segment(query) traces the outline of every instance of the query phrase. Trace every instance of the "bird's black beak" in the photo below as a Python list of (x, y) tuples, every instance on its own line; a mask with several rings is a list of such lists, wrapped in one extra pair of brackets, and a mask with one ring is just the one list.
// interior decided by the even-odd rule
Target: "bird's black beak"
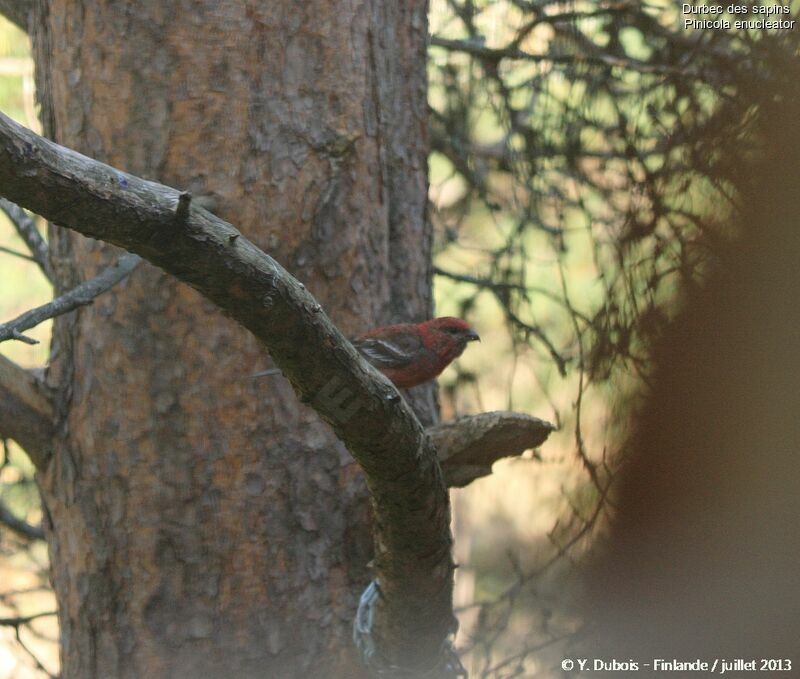
[(467, 342), (472, 341), (480, 341), (480, 338), (478, 334), (473, 330), (471, 329), (465, 333), (464, 337)]

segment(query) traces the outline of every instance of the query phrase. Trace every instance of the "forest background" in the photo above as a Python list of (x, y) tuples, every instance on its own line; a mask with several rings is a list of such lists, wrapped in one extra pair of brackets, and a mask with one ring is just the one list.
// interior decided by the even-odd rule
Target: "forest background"
[[(735, 139), (746, 157), (749, 136), (724, 106), (767, 62), (764, 51), (796, 51), (793, 35), (702, 33), (682, 30), (679, 4), (433, 1), (430, 14), (430, 212), (435, 234), (436, 314), (467, 317), (483, 337), (440, 379), (442, 419), (491, 410), (517, 410), (551, 421), (558, 428), (542, 448), (496, 464), (490, 476), (453, 491), (457, 606), (461, 627), (457, 643), (473, 676), (510, 676), (512, 671), (548, 676), (580, 634), (583, 622), (576, 604), (583, 589), (582, 565), (614, 511), (607, 498), (623, 455), (629, 414), (647, 394), (653, 346), (680, 309), (681, 299), (711, 271), (720, 246), (736, 235), (728, 220), (737, 203), (714, 163), (718, 149)], [(4, 530), (0, 539), (0, 617), (24, 617), (53, 611), (55, 604), (48, 585), (47, 549), (38, 536)], [(55, 618), (46, 615), (25, 625), (0, 627), (0, 676), (35, 677), (58, 671)], [(53, 297), (49, 283), (32, 262), (12, 254), (26, 251), (12, 226), (0, 214), (0, 319), (9, 319)], [(39, 132), (27, 36), (0, 18), (0, 110)], [(34, 529), (42, 519), (31, 463), (13, 442), (5, 441), (0, 462), (0, 507)], [(46, 322), (28, 333), (41, 344), (3, 343), (2, 353), (26, 368), (42, 367), (48, 357), (50, 326)]]

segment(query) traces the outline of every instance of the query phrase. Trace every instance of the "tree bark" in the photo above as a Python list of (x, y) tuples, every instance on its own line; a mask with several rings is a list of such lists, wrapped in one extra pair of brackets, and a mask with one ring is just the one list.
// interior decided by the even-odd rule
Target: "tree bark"
[[(260, 343), (192, 290), (152, 267), (143, 265), (124, 282), (73, 318), (57, 320), (48, 383), (56, 395), (57, 436), (53, 460), (40, 478), (46, 509), (53, 578), (59, 602), (64, 677), (361, 676), (352, 652), (351, 627), (358, 595), (370, 578), (366, 566), (371, 557), (367, 496), (362, 476), (341, 444), (310, 408), (299, 404), (285, 379), (250, 381), (248, 375), (271, 364)], [(353, 333), (384, 322), (422, 319), (431, 313), (429, 228), (426, 222), (425, 3), (278, 3), (196, 2), (85, 3), (39, 2), (32, 26), (45, 131), (57, 141), (130, 172), (192, 191), (302, 280), (343, 330)], [(96, 274), (118, 255), (113, 248), (53, 228), (50, 242), (59, 293)], [(434, 420), (429, 389), (416, 404), (427, 421)]]

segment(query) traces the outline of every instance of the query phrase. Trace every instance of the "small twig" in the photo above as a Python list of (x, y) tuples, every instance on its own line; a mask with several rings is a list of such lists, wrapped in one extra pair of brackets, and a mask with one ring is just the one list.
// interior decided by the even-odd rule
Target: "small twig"
[(36, 655), (33, 652), (23, 641), (20, 634), (20, 626), (15, 626), (15, 639), (20, 646), (32, 660), (36, 667), (38, 669), (52, 679), (57, 679), (58, 675), (55, 675), (47, 670)]
[(511, 655), (494, 665), (484, 670), (482, 676), (487, 677), (498, 672), (509, 665), (519, 661), (524, 660), (529, 656), (554, 644), (572, 638), (576, 633), (571, 632), (549, 638), (537, 643), (526, 645), (519, 651)]
[(567, 359), (561, 355), (554, 345), (543, 331), (537, 326), (525, 322), (510, 310), (506, 307), (507, 318), (515, 325), (526, 333), (534, 336), (545, 346), (555, 363), (559, 373), (562, 377), (566, 377), (567, 371)]
[[(515, 325), (526, 333), (535, 337), (545, 346), (553, 359), (561, 376), (566, 377), (567, 359), (562, 356), (541, 328), (525, 322), (515, 313), (510, 309), (506, 293), (510, 290), (520, 291), (525, 293), (529, 291), (524, 285), (509, 283), (482, 278), (446, 271), (438, 267), (434, 267), (434, 273), (453, 280), (472, 284), (480, 288), (489, 290), (496, 298), (498, 302), (504, 309), (509, 320)], [(548, 297), (555, 298), (551, 293), (537, 289), (536, 292), (547, 293)], [(563, 299), (558, 301), (563, 304)]]
[(262, 378), (260, 377), (271, 376), (281, 374), (281, 370), (277, 368), (274, 368), (263, 371), (258, 372), (251, 375), (250, 376), (251, 379)]
[(31, 540), (43, 540), (45, 536), (41, 527), (32, 525), (14, 515), (2, 501), (0, 501), (0, 523), (21, 537)]
[(113, 265), (107, 268), (94, 278), (80, 284), (68, 292), (46, 304), (26, 312), (15, 319), (0, 325), (0, 342), (10, 339), (15, 339), (29, 343), (37, 342), (20, 334), (25, 330), (32, 328), (46, 320), (64, 314), (91, 303), (95, 298), (115, 285), (127, 276), (138, 265), (141, 260), (137, 255), (125, 254)]
[(478, 287), (493, 290), (515, 290), (527, 293), (527, 289), (524, 285), (499, 281), (495, 281), (489, 278), (484, 278), (444, 270), (435, 265), (433, 271), (435, 275), (442, 276), (455, 281), (469, 283)]
[(0, 618), (0, 626), (2, 626), (18, 628), (31, 622), (34, 620), (44, 617), (48, 617), (57, 615), (57, 611), (47, 611), (27, 616), (19, 616), (3, 618)]
[(33, 621), (40, 618), (58, 615), (56, 611), (48, 611), (26, 616), (20, 616), (4, 618), (0, 618), (0, 626), (4, 626), (13, 628), (15, 633), (15, 639), (22, 649), (31, 659), (37, 668), (48, 676), (54, 679), (58, 676), (48, 671), (33, 652), (24, 642), (21, 637), (20, 632), (21, 628), (28, 625)]
[(48, 280), (53, 281), (55, 277), (49, 259), (49, 248), (36, 227), (34, 220), (20, 207), (4, 198), (0, 198), (0, 209), (6, 214), (20, 237), (25, 243), (31, 253), (31, 258), (39, 267)]
[(179, 194), (176, 210), (176, 218), (181, 221), (185, 221), (188, 216), (192, 198), (192, 194), (188, 191), (184, 191)]
[(31, 256), (13, 249), (4, 246), (0, 246), (0, 251), (10, 255), (36, 263), (36, 259)]
[(16, 329), (11, 327), (9, 335), (9, 339), (14, 339), (30, 345), (35, 345), (40, 343), (39, 340), (29, 337), (23, 334)]

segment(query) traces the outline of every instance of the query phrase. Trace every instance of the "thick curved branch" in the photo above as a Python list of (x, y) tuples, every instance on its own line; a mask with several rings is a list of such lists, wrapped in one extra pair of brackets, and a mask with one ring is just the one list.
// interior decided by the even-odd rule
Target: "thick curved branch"
[(465, 417), (429, 428), (428, 432), (434, 444), (449, 487), (463, 487), (479, 477), (489, 475), (494, 462), (505, 457), (518, 456), (530, 449), (540, 446), (555, 428), (549, 422), (520, 413), (498, 411)]
[(389, 663), (409, 667), (429, 666), (437, 657), (452, 624), (452, 567), (449, 499), (432, 443), (396, 389), (362, 358), (326, 316), (314, 298), (278, 264), (227, 223), (193, 204), (190, 196), (165, 186), (143, 180), (53, 144), (0, 114), (0, 190), (7, 198), (62, 226), (133, 251), (198, 290), (260, 339), (299, 396), (330, 424), (365, 472), (376, 516), (374, 566), (382, 595), (377, 608), (373, 634), (379, 649)]
[(78, 285), (73, 289), (50, 302), (25, 312), (18, 317), (0, 325), (0, 343), (9, 339), (15, 339), (26, 341), (22, 333), (44, 321), (69, 312), (93, 302), (95, 298), (115, 285), (122, 280), (138, 265), (141, 260), (137, 255), (125, 254), (116, 262), (108, 267), (95, 277)]
[(0, 437), (13, 439), (24, 449), (38, 469), (44, 468), (50, 455), (53, 435), (53, 416), (51, 404), (44, 394), (38, 381), (33, 374), (0, 355)]
[(28, 32), (28, 17), (32, 9), (32, 0), (0, 0), (0, 15), (4, 16), (24, 31)]

